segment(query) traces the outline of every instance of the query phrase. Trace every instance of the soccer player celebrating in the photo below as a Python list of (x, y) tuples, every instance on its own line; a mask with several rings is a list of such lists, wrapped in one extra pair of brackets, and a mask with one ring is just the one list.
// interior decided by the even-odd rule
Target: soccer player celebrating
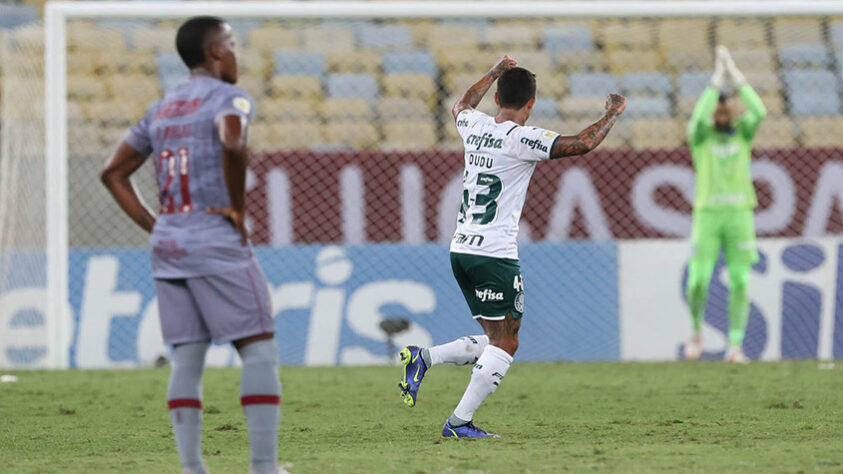
[[(686, 292), (692, 318), (693, 334), (685, 349), (686, 359), (698, 359), (702, 353), (702, 325), (710, 281), (722, 245), (728, 269), (730, 289), (729, 312), (729, 348), (725, 355), (726, 362), (745, 363), (749, 360), (741, 350), (749, 311), (748, 284), (751, 266), (758, 258), (752, 211), (756, 205), (756, 198), (750, 173), (751, 147), (753, 139), (766, 114), (762, 101), (736, 66), (725, 46), (718, 46), (714, 73), (709, 86), (705, 89), (694, 110), (687, 127), (687, 134), (696, 174), (696, 193), (692, 234), (693, 255), (690, 261)], [(722, 91), (728, 75), (746, 108), (746, 113), (737, 119), (728, 96)]]
[[(182, 24), (176, 35), (177, 51), (190, 71), (190, 78), (152, 105), (137, 125), (129, 130), (107, 162), (101, 178), (123, 210), (138, 225), (151, 234), (152, 259), (163, 339), (172, 347), (172, 367), (167, 396), (178, 453), (185, 473), (206, 473), (201, 446), (201, 381), (208, 343), (233, 343), (242, 359), (241, 402), (248, 422), (251, 457), (250, 473), (277, 473), (277, 437), (280, 414), (279, 352), (274, 337), (274, 325), (266, 279), (255, 258), (245, 225), (245, 181), (248, 159), (246, 143), (248, 122), (255, 116), (252, 98), (236, 86), (238, 72), (231, 27), (218, 17), (195, 17)], [(151, 153), (155, 159), (161, 214), (157, 217), (146, 208), (129, 179)]]
[[(563, 136), (551, 131), (525, 126), (535, 102), (536, 80), (530, 71), (516, 66), (515, 60), (505, 56), (460, 98), (452, 110), (465, 149), (462, 204), (459, 212), (456, 232), (450, 247), (452, 269), (473, 317), (483, 328), (485, 335), (467, 336), (445, 344), (427, 348), (408, 346), (399, 353), (403, 363), (403, 377), (399, 385), (404, 402), (409, 406), (415, 406), (421, 382), (428, 368), (445, 363), (460, 365), (474, 364), (469, 384), (460, 402), (443, 427), (443, 437), (471, 438), (498, 437), (475, 426), (472, 421), (475, 412), (486, 397), (495, 391), (508, 371), (519, 343), (518, 334), (524, 310), (524, 284), (519, 266), (516, 237), (528, 185), (538, 161), (585, 154), (600, 144), (625, 108), (626, 98), (615, 94), (608, 95), (603, 117), (575, 136)], [(475, 110), (485, 94), (497, 79), (495, 101), (499, 108), (495, 118)]]

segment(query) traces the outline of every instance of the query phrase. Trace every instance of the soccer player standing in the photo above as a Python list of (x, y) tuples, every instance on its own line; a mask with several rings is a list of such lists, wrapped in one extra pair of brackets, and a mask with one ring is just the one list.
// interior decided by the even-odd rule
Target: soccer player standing
[[(209, 342), (233, 343), (242, 358), (241, 401), (248, 423), (251, 452), (250, 473), (277, 473), (277, 437), (280, 414), (280, 383), (278, 379), (278, 351), (266, 279), (255, 258), (245, 226), (245, 181), (248, 159), (246, 144), (248, 122), (255, 116), (252, 98), (234, 85), (239, 79), (231, 27), (218, 17), (195, 17), (182, 24), (176, 35), (177, 51), (190, 71), (190, 79), (165, 95), (125, 136), (102, 170), (102, 180), (123, 210), (142, 228), (151, 233), (152, 259), (164, 343), (173, 346), (172, 367), (167, 396), (179, 456), (185, 473), (200, 474), (206, 472), (201, 449), (201, 380)], [(145, 206), (129, 179), (151, 153), (155, 159), (161, 213), (157, 218)]]
[[(452, 111), (465, 148), (462, 201), (455, 235), (450, 248), (452, 269), (473, 317), (483, 327), (484, 335), (467, 336), (445, 344), (427, 348), (408, 346), (399, 353), (403, 363), (403, 377), (399, 384), (404, 402), (411, 407), (416, 404), (419, 387), (426, 371), (433, 366), (447, 363), (459, 365), (474, 364), (469, 384), (460, 402), (443, 427), (442, 436), (463, 438), (498, 437), (475, 426), (472, 421), (475, 412), (486, 397), (495, 391), (508, 371), (519, 343), (518, 334), (525, 306), (524, 285), (518, 260), (517, 243), (518, 226), (530, 179), (538, 161), (586, 154), (601, 143), (625, 108), (626, 98), (615, 94), (608, 95), (605, 113), (599, 120), (575, 136), (563, 136), (551, 131), (525, 126), (535, 102), (536, 85), (535, 76), (527, 70), (516, 66), (516, 61), (505, 56), (460, 98)], [(485, 94), (497, 79), (495, 101), (499, 108), (495, 118), (475, 110)]]
[[(730, 292), (729, 305), (729, 348), (725, 355), (726, 362), (747, 363), (742, 347), (749, 310), (748, 285), (751, 267), (758, 259), (753, 217), (756, 198), (750, 172), (752, 140), (767, 113), (762, 101), (736, 66), (725, 46), (718, 46), (714, 73), (709, 86), (705, 89), (694, 110), (687, 127), (687, 134), (696, 174), (696, 194), (691, 242), (694, 250), (689, 266), (686, 293), (693, 323), (693, 334), (685, 349), (686, 359), (698, 359), (702, 353), (702, 327), (710, 280), (722, 246), (728, 268)], [(728, 96), (722, 92), (728, 74), (744, 104), (747, 112), (737, 119)]]

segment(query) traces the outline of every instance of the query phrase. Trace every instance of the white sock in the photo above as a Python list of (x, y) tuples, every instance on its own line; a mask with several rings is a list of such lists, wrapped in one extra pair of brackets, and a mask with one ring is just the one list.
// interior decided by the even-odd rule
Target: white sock
[(426, 349), (430, 358), (424, 356), (424, 350), (422, 355), (429, 367), (448, 363), (458, 365), (467, 365), (476, 363), (479, 358), (489, 343), (489, 338), (485, 335), (480, 335), (476, 336), (466, 336), (451, 342)]
[(241, 403), (247, 419), (249, 434), (251, 461), (251, 472), (260, 474), (277, 472), (277, 445), (280, 416), (280, 398), (281, 388), (278, 376), (278, 367), (279, 351), (274, 339), (251, 343), (239, 349), (243, 364), (241, 383)]
[(477, 361), (472, 372), (470, 382), (461, 400), (455, 410), (453, 416), (466, 422), (472, 421), (474, 414), (486, 397), (495, 391), (510, 367), (513, 359), (507, 352), (493, 345), (488, 345)]
[(201, 439), (202, 424), (201, 381), (206, 353), (209, 345), (207, 342), (177, 345), (173, 350), (172, 370), (168, 386), (167, 395), (174, 435), (182, 466), (197, 474), (203, 474), (207, 471), (202, 460)]

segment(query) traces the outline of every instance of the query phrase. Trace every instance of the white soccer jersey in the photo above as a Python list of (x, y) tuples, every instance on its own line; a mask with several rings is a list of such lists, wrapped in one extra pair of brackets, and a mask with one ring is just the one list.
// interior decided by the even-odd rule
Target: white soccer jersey
[(559, 134), (536, 127), (522, 126), (510, 121), (496, 123), (495, 118), (473, 109), (466, 109), (457, 114), (456, 125), (465, 147), (465, 169), (463, 175), (463, 195), (455, 234), (449, 249), (453, 252), (514, 259), (518, 259), (517, 240), (520, 217), (525, 200), (528, 186), (537, 162), (549, 159), (552, 146)]

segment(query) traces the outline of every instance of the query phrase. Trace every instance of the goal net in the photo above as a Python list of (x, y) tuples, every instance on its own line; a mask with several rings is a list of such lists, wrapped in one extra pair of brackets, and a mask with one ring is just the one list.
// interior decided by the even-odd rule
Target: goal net
[[(691, 2), (595, 3), (546, 3), (384, 3), (280, 4), (237, 2), (157, 4), (107, 2), (47, 5), (46, 31), (39, 25), (9, 30), (2, 37), (0, 123), (0, 367), (100, 367), (149, 365), (168, 353), (161, 342), (147, 238), (122, 212), (98, 180), (105, 158), (151, 103), (188, 76), (173, 47), (179, 22), (192, 15), (213, 14), (228, 18), (238, 39), (239, 85), (253, 96), (259, 112), (249, 131), (248, 209), (253, 242), (270, 283), (282, 364), (388, 364), (393, 346), (440, 343), (479, 331), (451, 274), (448, 253), (461, 198), (463, 151), (450, 111), (455, 100), (505, 53), (537, 75), (537, 100), (528, 124), (572, 135), (600, 117), (607, 92), (628, 95), (628, 109), (599, 149), (586, 156), (537, 165), (520, 224), (520, 256), (527, 296), (518, 360), (676, 360), (691, 327), (683, 294), (694, 191), (694, 173), (684, 127), (712, 72), (714, 46), (724, 43), (769, 112), (754, 141), (752, 172), (759, 200), (755, 220), (762, 260), (754, 267), (750, 291), (752, 306), (744, 349), (753, 359), (843, 357), (843, 321), (840, 236), (843, 231), (843, 121), (840, 96), (843, 61), (843, 21), (841, 8), (819, 1), (813, 10), (783, 1), (771, 17), (760, 2)], [(706, 357), (722, 357), (728, 328), (728, 276), (720, 263), (711, 286), (706, 322)], [(149, 159), (133, 178), (142, 195), (157, 210), (155, 160)], [(213, 350), (213, 363), (227, 365), (237, 360), (226, 346)], [(479, 110), (495, 114), (494, 89), (480, 103)]]

